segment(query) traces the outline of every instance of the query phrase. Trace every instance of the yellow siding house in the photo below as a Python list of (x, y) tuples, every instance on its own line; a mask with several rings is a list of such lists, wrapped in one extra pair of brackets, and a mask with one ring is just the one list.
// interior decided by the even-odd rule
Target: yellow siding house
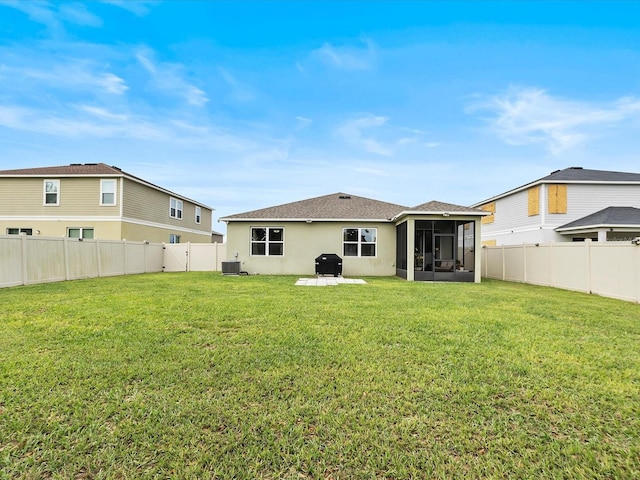
[(211, 243), (212, 208), (134, 176), (116, 167), (100, 163), (61, 166), (0, 171), (0, 234), (19, 234), (78, 238), (159, 242), (169, 243), (192, 242)]

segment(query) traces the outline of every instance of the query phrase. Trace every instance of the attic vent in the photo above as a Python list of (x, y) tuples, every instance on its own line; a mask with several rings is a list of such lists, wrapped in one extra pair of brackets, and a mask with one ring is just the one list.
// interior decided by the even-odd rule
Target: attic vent
[(581, 170), (584, 168), (582, 167), (570, 167), (570, 169), (575, 170)]
[(83, 164), (79, 163), (71, 163), (70, 166), (80, 166)]
[(349, 195), (341, 195), (340, 194), (339, 199), (351, 199), (351, 196)]

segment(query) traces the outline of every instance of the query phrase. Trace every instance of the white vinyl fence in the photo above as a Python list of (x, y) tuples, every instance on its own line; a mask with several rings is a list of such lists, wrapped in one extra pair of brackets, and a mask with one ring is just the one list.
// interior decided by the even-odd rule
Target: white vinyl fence
[(226, 250), (226, 244), (169, 244), (108, 240), (85, 240), (57, 237), (41, 237), (22, 235), (0, 235), (0, 288), (12, 286), (88, 278), (168, 271), (220, 271)]
[(583, 242), (511, 245), (482, 247), (482, 277), (547, 286), (589, 293), (640, 303), (640, 246), (625, 242), (596, 242), (587, 241)]

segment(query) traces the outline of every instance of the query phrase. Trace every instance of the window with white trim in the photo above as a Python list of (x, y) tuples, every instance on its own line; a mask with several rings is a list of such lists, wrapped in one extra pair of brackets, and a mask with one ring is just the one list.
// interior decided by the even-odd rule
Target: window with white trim
[(11, 228), (11, 227), (6, 229), (6, 233), (9, 235), (32, 235), (34, 231), (30, 228)]
[(377, 228), (343, 228), (343, 255), (346, 256), (369, 257), (375, 257), (377, 249)]
[(284, 256), (284, 228), (280, 227), (251, 227), (251, 256)]
[(183, 217), (183, 201), (171, 197), (170, 200), (170, 216), (171, 218), (182, 219)]
[(88, 239), (94, 239), (94, 228), (79, 227), (77, 228), (69, 227), (67, 230), (67, 235), (69, 238)]
[(100, 185), (100, 206), (111, 206), (116, 205), (116, 180), (112, 179), (102, 179)]
[(44, 180), (44, 205), (48, 205), (55, 206), (59, 205), (60, 184), (60, 180)]
[(195, 222), (196, 224), (200, 224), (201, 222), (201, 216), (202, 216), (201, 212), (201, 208), (200, 206), (196, 206), (195, 209)]
[(181, 237), (180, 235), (176, 234), (170, 234), (169, 244), (175, 244), (180, 243)]

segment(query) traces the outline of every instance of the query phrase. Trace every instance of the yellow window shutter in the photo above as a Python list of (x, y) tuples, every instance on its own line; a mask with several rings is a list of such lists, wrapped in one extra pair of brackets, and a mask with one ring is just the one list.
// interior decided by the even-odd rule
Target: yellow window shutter
[(484, 224), (489, 224), (494, 222), (495, 216), (495, 202), (491, 202), (480, 207), (483, 211), (492, 213), (490, 215), (482, 217), (481, 223)]
[(548, 186), (548, 213), (556, 214), (560, 214), (567, 213), (567, 185), (556, 184)]
[(539, 200), (540, 186), (531, 187), (528, 191), (528, 215), (531, 216), (539, 215)]

